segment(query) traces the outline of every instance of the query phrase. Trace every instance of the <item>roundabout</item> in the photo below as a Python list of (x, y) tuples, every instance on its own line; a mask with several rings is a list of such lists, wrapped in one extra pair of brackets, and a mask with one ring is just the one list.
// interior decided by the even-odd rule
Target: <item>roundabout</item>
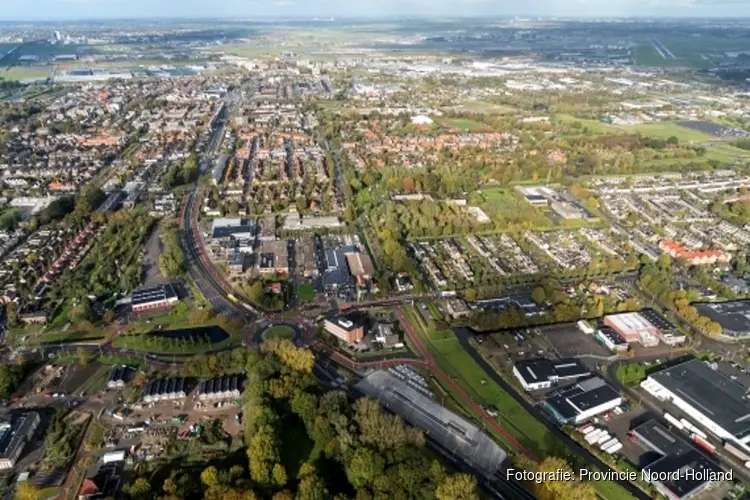
[(261, 343), (266, 340), (281, 339), (286, 339), (290, 340), (296, 344), (298, 344), (302, 338), (302, 330), (299, 325), (288, 323), (271, 323), (263, 325), (256, 329), (253, 339), (255, 343)]

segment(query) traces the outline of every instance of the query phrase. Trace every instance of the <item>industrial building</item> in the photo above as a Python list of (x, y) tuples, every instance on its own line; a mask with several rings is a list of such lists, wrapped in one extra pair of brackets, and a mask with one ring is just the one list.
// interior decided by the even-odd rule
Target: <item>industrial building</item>
[(179, 300), (175, 291), (171, 284), (162, 284), (153, 287), (139, 290), (133, 292), (131, 302), (133, 311), (137, 312), (170, 307)]
[(365, 335), (365, 325), (362, 319), (353, 315), (348, 316), (328, 319), (324, 319), (324, 326), (325, 330), (341, 340), (349, 344), (361, 342)]
[(245, 219), (235, 218), (216, 218), (212, 223), (211, 241), (224, 244), (233, 240), (249, 240), (254, 238), (257, 228), (251, 221)]
[(182, 399), (186, 397), (186, 378), (167, 378), (165, 379), (159, 379), (149, 382), (144, 388), (142, 394), (142, 398), (145, 403), (150, 403), (169, 400)]
[(674, 326), (653, 310), (648, 309), (638, 312), (629, 312), (609, 315), (604, 317), (603, 323), (609, 327), (628, 343), (638, 343), (645, 347), (653, 347), (659, 344), (660, 340), (669, 345), (675, 345), (684, 343), (685, 337), (677, 332)]
[(123, 388), (126, 384), (132, 372), (131, 368), (125, 365), (119, 365), (113, 367), (110, 372), (107, 384), (108, 389), (114, 389)]
[(595, 416), (613, 409), (621, 404), (623, 400), (619, 393), (602, 379), (596, 376), (581, 381), (569, 387), (558, 390), (543, 401), (543, 405), (555, 418), (561, 424), (578, 424)]
[(346, 258), (350, 272), (357, 282), (358, 286), (364, 286), (371, 281), (374, 273), (374, 265), (369, 255), (361, 252), (352, 253), (346, 254)]
[(732, 443), (745, 452), (750, 452), (750, 402), (744, 397), (748, 389), (700, 360), (694, 359), (651, 374), (641, 384), (642, 388), (657, 399), (673, 404), (702, 428), (719, 439)]
[(605, 325), (601, 325), (597, 330), (596, 339), (603, 345), (612, 351), (626, 351), (628, 348), (628, 342), (613, 329)]
[(322, 279), (324, 287), (326, 291), (332, 291), (344, 289), (351, 286), (351, 278), (348, 269), (345, 252), (343, 248), (333, 248), (325, 250), (325, 267)]
[(561, 383), (571, 382), (578, 379), (590, 375), (590, 371), (577, 360), (573, 359), (550, 360), (545, 358), (536, 358), (538, 359), (524, 360), (517, 361), (513, 368), (513, 373), (526, 391), (533, 391), (548, 388)]
[(6, 470), (14, 467), (24, 448), (31, 439), (39, 425), (41, 420), (39, 414), (35, 412), (27, 412), (18, 414), (10, 415), (7, 419), (0, 422), (0, 470)]
[(713, 303), (699, 303), (693, 304), (701, 315), (705, 316), (719, 324), (722, 328), (722, 334), (728, 336), (737, 338), (750, 336), (750, 300), (738, 300), (736, 301)]
[[(717, 464), (695, 448), (692, 444), (671, 432), (655, 420), (650, 420), (630, 430), (629, 436), (631, 440), (658, 457), (644, 468), (644, 478), (651, 479), (650, 483), (666, 498), (678, 500), (685, 500), (692, 498), (718, 482), (709, 478), (719, 478), (722, 472)], [(669, 480), (660, 478), (664, 474), (674, 476)], [(695, 473), (687, 475), (687, 470)], [(678, 471), (682, 473), (673, 474)]]
[(240, 375), (231, 375), (220, 377), (200, 382), (198, 390), (198, 400), (204, 400), (237, 399), (241, 397), (241, 380)]
[(288, 249), (289, 243), (285, 240), (279, 240), (277, 241), (262, 241), (259, 250), (259, 254), (256, 260), (256, 269), (259, 274), (289, 274), (289, 258)]
[(341, 221), (337, 216), (303, 216), (295, 210), (285, 217), (283, 229), (289, 231), (299, 231), (319, 229), (329, 229), (343, 227), (344, 224)]
[(376, 371), (359, 381), (355, 386), (359, 391), (383, 404), (391, 411), (401, 416), (410, 424), (423, 430), (427, 437), (477, 471), (488, 478), (494, 477), (507, 457), (506, 452), (501, 448), (477, 426), (439, 404), (419, 390), (400, 379), (384, 371)]

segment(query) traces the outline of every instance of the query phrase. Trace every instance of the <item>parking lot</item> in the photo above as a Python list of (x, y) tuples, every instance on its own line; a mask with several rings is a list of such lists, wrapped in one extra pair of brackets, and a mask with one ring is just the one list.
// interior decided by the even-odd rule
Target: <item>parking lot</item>
[(582, 355), (591, 355), (607, 357), (612, 355), (608, 348), (603, 346), (591, 335), (584, 334), (578, 327), (573, 324), (560, 324), (547, 326), (537, 328), (547, 345), (549, 350), (561, 358), (581, 356)]
[(613, 355), (608, 349), (598, 343), (592, 336), (584, 334), (573, 324), (560, 324), (530, 328), (501, 331), (483, 336), (482, 343), (486, 352), (508, 366), (520, 359), (529, 359), (537, 357), (562, 358), (589, 355), (608, 357)]

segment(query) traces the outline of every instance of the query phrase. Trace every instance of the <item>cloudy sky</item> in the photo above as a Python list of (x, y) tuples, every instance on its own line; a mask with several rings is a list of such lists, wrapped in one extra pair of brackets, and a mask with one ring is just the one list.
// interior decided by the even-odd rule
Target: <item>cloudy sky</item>
[(731, 17), (750, 16), (750, 0), (495, 0), (0, 0), (0, 19), (50, 19), (146, 18), (151, 17), (171, 18), (178, 17), (241, 17), (245, 18), (291, 16), (313, 17), (318, 16), (353, 17), (428, 16), (646, 16)]

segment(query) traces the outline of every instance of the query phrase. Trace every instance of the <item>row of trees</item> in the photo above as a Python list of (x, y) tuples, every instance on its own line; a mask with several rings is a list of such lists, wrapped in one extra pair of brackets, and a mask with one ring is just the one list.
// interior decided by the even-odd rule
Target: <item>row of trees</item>
[(719, 336), (722, 332), (721, 325), (700, 314), (692, 304), (699, 299), (696, 291), (692, 290), (685, 290), (677, 289), (674, 282), (672, 258), (663, 254), (656, 262), (644, 264), (639, 271), (639, 286), (661, 301), (666, 307), (674, 311), (682, 318), (698, 330), (710, 336)]
[(194, 182), (199, 177), (198, 155), (192, 152), (182, 164), (176, 162), (172, 164), (165, 174), (162, 177), (161, 181), (164, 186), (168, 188), (172, 188)]
[(165, 222), (160, 225), (160, 235), (162, 246), (158, 261), (161, 273), (166, 277), (171, 279), (183, 276), (185, 269), (185, 263), (184, 254), (181, 248), (180, 242), (179, 230), (175, 222)]

